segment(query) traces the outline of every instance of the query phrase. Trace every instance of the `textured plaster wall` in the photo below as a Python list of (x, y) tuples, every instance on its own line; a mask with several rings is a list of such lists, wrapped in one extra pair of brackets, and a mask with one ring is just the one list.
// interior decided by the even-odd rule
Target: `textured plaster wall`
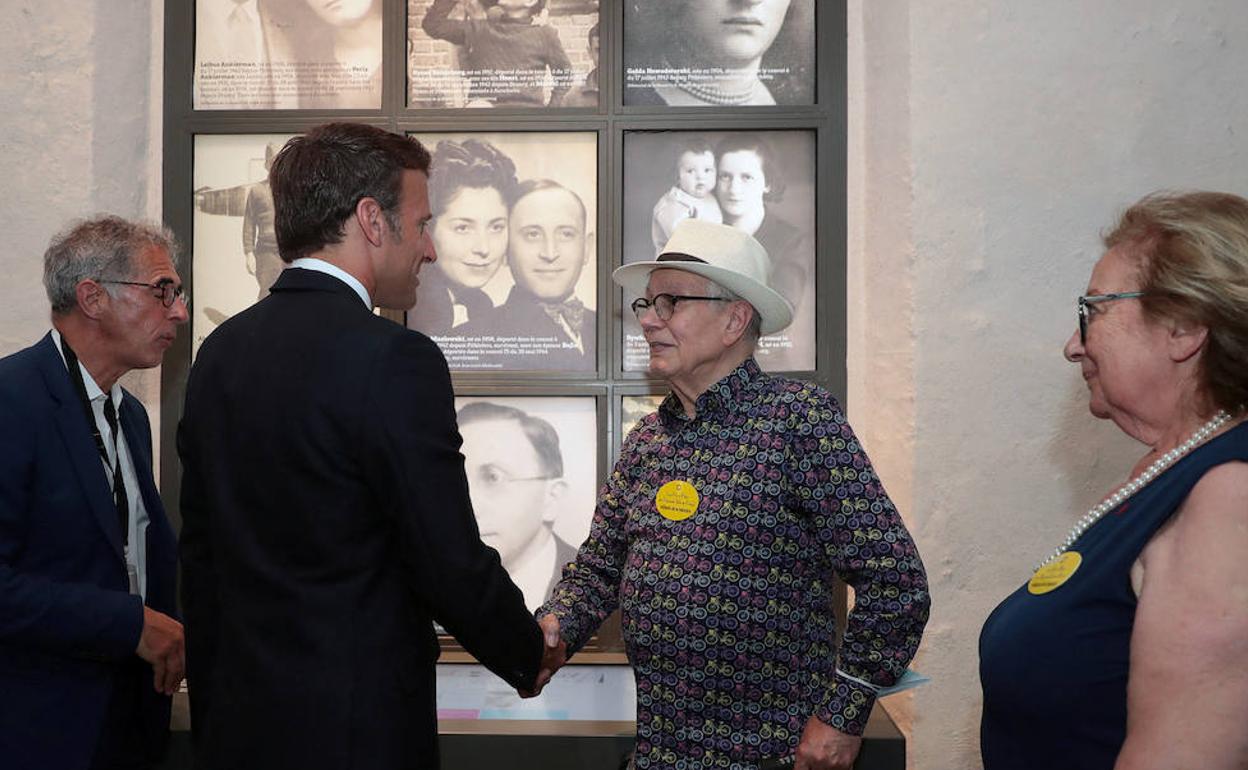
[[(4, 0), (4, 32), (0, 36), (0, 162), (0, 221), (5, 222), (6, 240), (0, 251), (0, 355), (11, 353), (36, 341), (50, 327), (48, 303), (41, 284), (41, 258), (50, 238), (70, 220), (101, 212), (158, 220), (160, 211), (160, 144), (159, 95), (161, 8), (160, 0)], [(158, 417), (159, 375), (154, 371), (130, 375), (124, 383), (145, 401), (154, 419)]]
[(1248, 195), (1248, 153), (1243, 152), (1248, 115), (1248, 18), (1241, 0), (1137, 0), (1131, 3), (1088, 3), (1081, 0), (949, 0), (939, 3), (850, 0), (849, 231), (850, 235), (849, 392), (850, 416), (912, 527), (933, 581), (934, 613), (916, 665), (935, 682), (888, 707), (910, 735), (911, 768), (977, 768), (980, 704), (977, 641), (980, 625), (997, 602), (1023, 582), (1039, 556), (1055, 546), (1076, 518), (1123, 478), (1144, 449), (1087, 413), (1085, 389), (1075, 368), (1061, 360), (1060, 348), (1075, 326), (1074, 303), (1099, 252), (1098, 235), (1124, 206), (1156, 188), (1217, 188)]

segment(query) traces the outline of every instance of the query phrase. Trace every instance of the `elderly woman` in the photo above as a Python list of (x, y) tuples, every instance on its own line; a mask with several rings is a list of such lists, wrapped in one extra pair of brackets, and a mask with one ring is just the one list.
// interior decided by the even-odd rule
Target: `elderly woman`
[[(650, 350), (650, 373), (668, 382), (672, 394), (629, 433), (594, 513), (589, 537), (539, 613), (551, 647), (561, 638), (577, 650), (618, 605), (623, 635), (637, 683), (636, 768), (755, 768), (768, 760), (794, 759), (797, 770), (850, 768), (878, 690), (896, 682), (917, 647), (929, 607), (925, 575), (916, 548), (834, 398), (818, 385), (764, 374), (752, 356), (760, 334), (774, 333), (791, 321), (792, 309), (767, 283), (770, 259), (755, 239), (729, 226), (691, 219), (679, 223), (659, 259), (621, 266), (613, 276), (630, 294)], [(838, 655), (831, 591), (836, 574), (854, 587), (856, 599)]]
[(445, 140), (439, 142), (433, 155), (429, 192), (433, 221), (432, 233), (437, 259), (422, 275), (418, 301), (408, 314), (408, 326), (432, 336), (442, 336), (493, 311), (493, 304), (482, 288), (502, 267), (508, 244), (508, 209), (518, 186), (515, 165), (508, 156), (486, 141), (468, 139), (462, 142)]
[(1105, 239), (1107, 250), (1093, 270), (1086, 295), (1078, 299), (1079, 328), (1065, 345), (1065, 357), (1078, 365), (1090, 391), (1090, 411), (1148, 447), (1124, 484), (1087, 512), (1023, 587), (1005, 600), (988, 618), (979, 641), (983, 690), (982, 752), (986, 770), (1025, 768), (1248, 768), (1248, 569), (1248, 429), (1242, 425), (1248, 397), (1248, 201), (1228, 193), (1154, 194), (1131, 207)]

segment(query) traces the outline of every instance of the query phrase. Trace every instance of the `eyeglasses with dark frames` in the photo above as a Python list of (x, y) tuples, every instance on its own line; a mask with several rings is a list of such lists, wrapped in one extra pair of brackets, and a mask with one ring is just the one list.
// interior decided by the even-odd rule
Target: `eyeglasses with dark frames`
[(639, 298), (631, 302), (631, 307), (636, 316), (640, 319), (647, 309), (653, 308), (659, 319), (663, 321), (670, 320), (675, 311), (677, 303), (681, 301), (716, 301), (727, 302), (732, 300), (725, 297), (697, 296), (693, 295), (675, 295), (664, 293), (656, 294), (653, 299)]
[(1120, 292), (1097, 295), (1086, 295), (1078, 297), (1077, 304), (1077, 311), (1081, 345), (1086, 345), (1087, 328), (1091, 305), (1125, 299), (1139, 298), (1144, 296), (1145, 292), (1135, 291), (1137, 292)]
[(188, 305), (189, 301), (182, 285), (176, 284), (171, 280), (167, 279), (153, 283), (104, 279), (98, 279), (98, 283), (104, 284), (125, 285), (144, 287), (152, 290), (154, 297), (158, 299), (165, 308), (170, 308), (177, 301), (181, 301), (183, 305)]

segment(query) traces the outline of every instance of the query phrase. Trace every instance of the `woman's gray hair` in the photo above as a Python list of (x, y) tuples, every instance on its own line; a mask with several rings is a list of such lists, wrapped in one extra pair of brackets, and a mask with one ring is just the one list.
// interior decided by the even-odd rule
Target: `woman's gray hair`
[(1107, 248), (1123, 245), (1139, 263), (1143, 308), (1149, 316), (1202, 325), (1209, 330), (1199, 376), (1211, 407), (1224, 409), (1238, 416), (1248, 407), (1248, 200), (1233, 194), (1210, 192), (1160, 192), (1148, 196), (1130, 207), (1103, 240)]
[[(63, 316), (77, 305), (76, 287), (84, 279), (128, 280), (134, 276), (135, 257), (148, 247), (156, 247), (166, 251), (176, 267), (178, 256), (177, 242), (172, 233), (162, 226), (141, 222), (133, 222), (114, 215), (106, 215), (75, 223), (54, 237), (44, 255), (43, 281), (53, 312)], [(113, 291), (111, 285), (105, 285), (106, 290)]]

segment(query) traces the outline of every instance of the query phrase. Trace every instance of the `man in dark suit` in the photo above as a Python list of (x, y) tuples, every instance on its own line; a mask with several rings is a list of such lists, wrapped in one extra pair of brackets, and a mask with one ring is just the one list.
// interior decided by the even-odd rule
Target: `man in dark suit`
[(53, 240), (44, 257), (44, 282), (52, 308), (52, 331), (36, 345), (0, 360), (0, 765), (7, 769), (149, 768), (163, 753), (168, 733), (171, 696), (184, 671), (182, 626), (174, 617), (176, 560), (174, 537), (153, 481), (150, 425), (143, 406), (117, 382), (129, 369), (157, 367), (188, 314), (172, 259), (173, 239), (160, 229), (110, 216), (79, 224)]
[(197, 756), (207, 768), (436, 768), (435, 619), (491, 670), (521, 691), (536, 690), (539, 671), (562, 657), (554, 646), (545, 661), (543, 637), (495, 552), (481, 542), (470, 504), (447, 364), (430, 338), (374, 315), (372, 307), (409, 308), (415, 303), (419, 270), (436, 258), (429, 235), (428, 152), (415, 140), (357, 124), (327, 124), (289, 141), (270, 171), (279, 249), (289, 263), (265, 299), (220, 326), (203, 344), (191, 372), (178, 442), (184, 469), (181, 502), (189, 683)]

